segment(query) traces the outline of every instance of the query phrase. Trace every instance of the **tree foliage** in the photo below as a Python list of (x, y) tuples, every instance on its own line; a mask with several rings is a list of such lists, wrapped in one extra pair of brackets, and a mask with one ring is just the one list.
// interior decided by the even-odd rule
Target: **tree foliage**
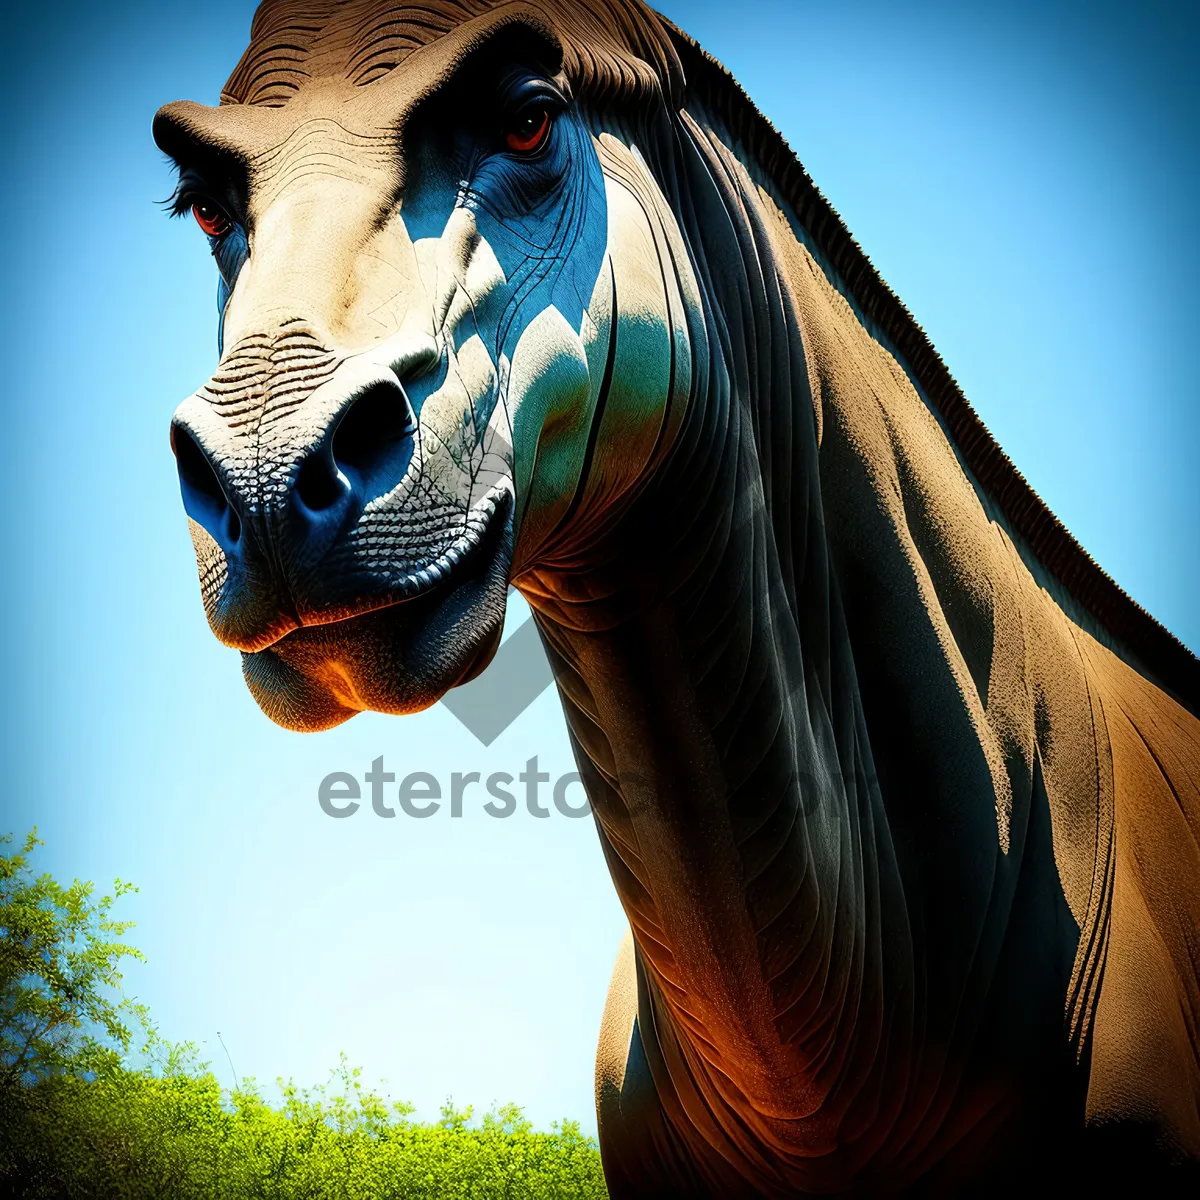
[[(145, 1024), (145, 1009), (120, 996), (122, 959), (145, 961), (141, 951), (121, 940), (133, 922), (113, 920), (110, 909), (120, 896), (137, 889), (117, 879), (112, 894), (94, 899), (94, 884), (77, 880), (65, 888), (46, 873), (34, 877), (28, 860), (39, 841), (34, 830), (26, 838), (21, 852), (0, 856), (0, 1086), (39, 1082), (65, 1073), (92, 1074), (112, 1068), (129, 1048), (133, 1025)], [(12, 844), (12, 834), (0, 837), (0, 845)]]

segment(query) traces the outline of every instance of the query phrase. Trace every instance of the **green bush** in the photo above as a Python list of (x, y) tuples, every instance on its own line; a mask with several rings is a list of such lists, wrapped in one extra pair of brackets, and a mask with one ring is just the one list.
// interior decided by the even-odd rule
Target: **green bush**
[[(27, 860), (36, 840), (32, 833), (21, 852), (0, 861), (0, 1194), (33, 1198), (68, 1197), (191, 1200), (338, 1198), (370, 1200), (540, 1200), (607, 1197), (597, 1146), (570, 1120), (537, 1132), (514, 1104), (501, 1107), (472, 1125), (472, 1110), (445, 1105), (438, 1123), (414, 1123), (410, 1104), (384, 1102), (343, 1059), (328, 1085), (305, 1089), (280, 1082), (280, 1098), (271, 1105), (249, 1079), (234, 1091), (223, 1090), (190, 1044), (172, 1045), (159, 1037), (144, 1008), (120, 997), (120, 959), (141, 954), (120, 940), (130, 924), (111, 920), (110, 905), (128, 886), (118, 882), (114, 895), (93, 902), (91, 883), (62, 888), (47, 876), (33, 877)], [(123, 1018), (136, 1019), (146, 1034), (139, 1062), (130, 1061), (131, 1030)]]
[(90, 1080), (66, 1075), (10, 1093), (0, 1150), (0, 1190), (21, 1197), (100, 1197), (234, 1200), (241, 1197), (439, 1200), (495, 1200), (606, 1196), (597, 1148), (571, 1121), (538, 1133), (513, 1105), (486, 1115), (476, 1129), (465, 1123), (469, 1114), (447, 1110), (437, 1124), (412, 1124), (401, 1105), (390, 1109), (368, 1091), (332, 1094), (322, 1087), (304, 1092), (285, 1086), (281, 1106), (271, 1106), (251, 1087), (228, 1096), (211, 1074), (162, 1076), (119, 1068)]

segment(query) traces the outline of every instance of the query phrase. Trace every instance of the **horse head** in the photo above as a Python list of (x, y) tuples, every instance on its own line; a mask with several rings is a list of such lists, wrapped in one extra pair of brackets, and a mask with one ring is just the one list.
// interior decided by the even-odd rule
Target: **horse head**
[(603, 21), (604, 7), (444, 4), (434, 12), (366, 3), (327, 6), (321, 19), (287, 4), (264, 4), (255, 19), (251, 43), (215, 108), (181, 101), (159, 110), (153, 133), (180, 171), (174, 210), (193, 213), (210, 242), (219, 273), (219, 365), (211, 378), (176, 410), (171, 433), (209, 621), (219, 640), (242, 651), (246, 682), (266, 713), (284, 726), (306, 730), (329, 727), (364, 709), (401, 713), (425, 707), (485, 667), (500, 639), (509, 579), (572, 547), (598, 513), (618, 510), (663, 451), (687, 399), (692, 286), (677, 227), (632, 132), (663, 111), (672, 70), (640, 24), (653, 18), (616, 2)]

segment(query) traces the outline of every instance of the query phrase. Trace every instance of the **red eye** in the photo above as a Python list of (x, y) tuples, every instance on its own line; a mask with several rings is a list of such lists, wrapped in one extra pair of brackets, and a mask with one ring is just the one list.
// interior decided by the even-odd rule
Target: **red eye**
[(229, 219), (217, 207), (204, 203), (193, 204), (192, 212), (201, 229), (210, 237), (220, 237), (227, 233), (231, 226)]
[(534, 109), (526, 112), (517, 117), (512, 126), (506, 134), (505, 141), (510, 150), (523, 154), (527, 154), (540, 149), (545, 142), (551, 124), (549, 113), (543, 109)]

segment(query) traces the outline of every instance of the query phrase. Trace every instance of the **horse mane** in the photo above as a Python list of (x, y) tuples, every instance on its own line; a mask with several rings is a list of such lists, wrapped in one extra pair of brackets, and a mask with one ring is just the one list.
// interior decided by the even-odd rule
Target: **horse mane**
[(1135, 659), (1134, 664), (1194, 713), (1200, 716), (1200, 659), (1134, 600), (1090, 556), (1035, 491), (988, 431), (918, 322), (883, 279), (783, 137), (757, 107), (730, 72), (686, 33), (660, 15), (684, 69), (686, 95), (695, 98), (709, 115), (721, 121), (772, 182), (838, 278), (830, 281), (846, 290), (847, 298), (882, 332), (936, 410), (964, 464), (1035, 557), (1077, 603)]

